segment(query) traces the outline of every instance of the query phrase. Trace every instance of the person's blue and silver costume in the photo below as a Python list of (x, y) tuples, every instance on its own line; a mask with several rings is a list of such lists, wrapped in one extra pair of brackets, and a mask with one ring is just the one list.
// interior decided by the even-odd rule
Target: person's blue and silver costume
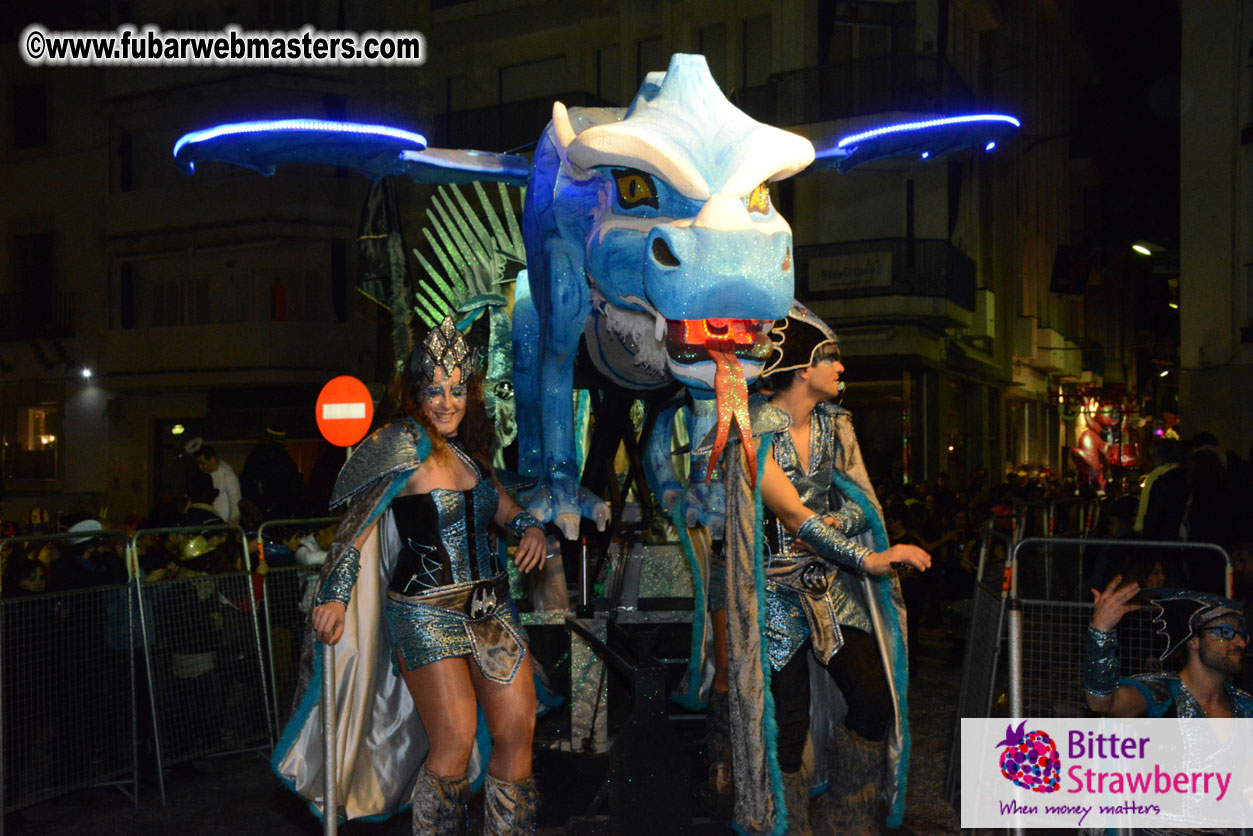
[[(346, 604), (343, 635), (334, 648), (337, 814), (341, 819), (382, 819), (408, 806), (428, 750), (427, 737), (399, 669), (400, 658), (409, 669), (450, 657), (471, 656), (486, 677), (505, 684), (513, 680), (527, 652), (525, 635), (509, 591), (504, 557), (487, 530), (498, 506), (497, 486), (451, 438), (448, 445), (478, 477), (474, 488), (464, 491), (438, 489), (422, 495), (403, 495), (407, 481), (432, 453), (432, 441), (416, 422), (406, 417), (376, 431), (359, 446), (340, 472), (332, 498), (332, 507), (350, 503), (319, 580), (319, 603), (335, 600)], [(315, 814), (323, 816), (322, 695), (322, 655), (309, 632), (302, 660), (300, 697), (271, 759), (274, 770), (289, 788), (308, 800)], [(466, 773), (473, 784), (485, 779), (487, 747), (483, 725)], [(522, 513), (508, 526), (516, 531), (539, 523)]]
[[(841, 623), (868, 632), (877, 646), (894, 712), (887, 733), (887, 780), (884, 788), (888, 827), (899, 827), (903, 818), (910, 746), (907, 701), (908, 680), (904, 608), (894, 576), (869, 577), (858, 570), (866, 555), (889, 547), (881, 511), (868, 476), (848, 410), (821, 403), (811, 416), (811, 463), (803, 469), (789, 437), (790, 416), (763, 399), (754, 398), (749, 404), (752, 432), (757, 444), (755, 461), (748, 461), (733, 439), (726, 456), (727, 514), (725, 561), (711, 561), (707, 585), (710, 610), (726, 607), (730, 665), (728, 702), (735, 776), (737, 833), (777, 836), (787, 830), (788, 812), (778, 754), (779, 733), (770, 681), (809, 639), (815, 662), (828, 662), (842, 644)], [(767, 452), (771, 449), (805, 505), (816, 514), (797, 532), (814, 551), (796, 547), (794, 536), (766, 516), (760, 489)], [(828, 749), (839, 730), (834, 710), (838, 692), (829, 676), (814, 676), (810, 736), (814, 758), (810, 777), (815, 791), (842, 776), (840, 765), (829, 762)], [(702, 645), (695, 647), (687, 683), (690, 692), (700, 683)], [(789, 317), (816, 317), (796, 302)], [(712, 446), (712, 432), (697, 448), (698, 453)], [(836, 518), (832, 526), (822, 522), (827, 515)]]
[[(1088, 627), (1085, 652), (1084, 689), (1090, 694), (1104, 696), (1114, 693), (1121, 685), (1136, 688), (1144, 699), (1147, 717), (1201, 718), (1207, 716), (1178, 673), (1164, 672), (1121, 677), (1118, 656), (1119, 641), (1117, 631)], [(1164, 637), (1164, 648), (1159, 655), (1161, 662), (1166, 660), (1210, 622), (1234, 615), (1244, 622), (1243, 609), (1234, 601), (1211, 593), (1177, 590), (1146, 590), (1154, 610), (1153, 624), (1157, 634)], [(1228, 682), (1223, 684), (1231, 700), (1233, 716), (1240, 718), (1253, 717), (1253, 696)]]

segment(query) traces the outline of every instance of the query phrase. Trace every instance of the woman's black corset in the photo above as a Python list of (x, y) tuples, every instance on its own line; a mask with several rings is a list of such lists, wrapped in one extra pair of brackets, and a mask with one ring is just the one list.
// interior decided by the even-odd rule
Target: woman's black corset
[(391, 507), (400, 545), (388, 589), (404, 595), (416, 595), (436, 588), (493, 577), (499, 570), (496, 559), (490, 553), (487, 527), (490, 522), (490, 513), (484, 514), (489, 497), (483, 495), (476, 504), (476, 493), (496, 493), (488, 480), (483, 480), (474, 490), (460, 491), (438, 489), (429, 493), (402, 496), (392, 500)]

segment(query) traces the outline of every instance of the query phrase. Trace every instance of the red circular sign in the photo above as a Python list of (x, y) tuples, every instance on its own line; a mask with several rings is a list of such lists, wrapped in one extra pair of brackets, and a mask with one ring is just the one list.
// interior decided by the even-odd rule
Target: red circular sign
[(316, 403), (316, 421), (320, 432), (327, 441), (337, 446), (345, 447), (353, 445), (360, 441), (368, 432), (373, 416), (373, 400), (364, 383), (352, 376), (340, 376), (331, 380), (322, 388)]

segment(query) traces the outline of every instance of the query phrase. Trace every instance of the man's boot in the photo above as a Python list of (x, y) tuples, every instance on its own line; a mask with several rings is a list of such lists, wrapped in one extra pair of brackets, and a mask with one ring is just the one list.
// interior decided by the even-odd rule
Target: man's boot
[(447, 778), (433, 775), (424, 766), (419, 773), (414, 792), (412, 804), (412, 828), (414, 836), (466, 836), (468, 827), (466, 802), (469, 796), (469, 782), (465, 777)]
[(530, 836), (534, 833), (539, 804), (539, 798), (534, 777), (529, 776), (516, 782), (509, 782), (498, 780), (489, 774), (486, 779), (484, 809), (484, 836)]
[(810, 782), (808, 773), (802, 769), (792, 773), (782, 773), (783, 785), (787, 810), (787, 836), (814, 836), (809, 814)]
[(882, 784), (885, 765), (886, 742), (867, 740), (841, 726), (837, 726), (831, 747), (830, 788), (815, 802), (814, 831), (817, 836), (880, 836), (883, 832), (881, 813)]

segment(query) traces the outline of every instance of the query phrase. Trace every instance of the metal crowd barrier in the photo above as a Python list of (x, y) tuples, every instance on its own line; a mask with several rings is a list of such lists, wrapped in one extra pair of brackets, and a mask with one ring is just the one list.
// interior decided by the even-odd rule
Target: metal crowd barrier
[[(1011, 561), (1011, 597), (1020, 601), (1021, 609), (1010, 614), (1011, 628), (1009, 648), (1011, 659), (1018, 655), (1021, 667), (1019, 676), (1011, 676), (1009, 687), (1010, 706), (1019, 710), (1010, 716), (1055, 717), (1076, 717), (1085, 715), (1082, 681), (1085, 632), (1091, 617), (1092, 605), (1086, 583), (1063, 598), (1042, 596), (1040, 587), (1023, 584), (1035, 557), (1033, 550), (1048, 546), (1053, 560), (1071, 559), (1080, 564), (1086, 554), (1107, 549), (1118, 555), (1132, 554), (1146, 562), (1159, 560), (1168, 566), (1172, 557), (1189, 555), (1195, 572), (1188, 587), (1231, 596), (1233, 579), (1230, 557), (1220, 546), (1206, 543), (1072, 538), (1028, 538), (1015, 545)], [(1120, 653), (1123, 675), (1133, 675), (1157, 669), (1158, 640), (1149, 624), (1150, 615), (1143, 611), (1126, 616), (1120, 625)], [(1073, 550), (1066, 555), (1058, 551), (1064, 547)]]
[[(120, 531), (103, 531), (10, 538), (0, 542), (10, 561), (34, 556), (44, 544), (62, 553), (50, 562), (53, 578), (72, 579), (71, 569), (78, 571), (80, 582), (107, 580), (112, 573), (114, 582), (74, 589), (31, 594), (5, 588), (0, 603), (0, 643), (3, 647), (3, 663), (0, 667), (0, 710), (4, 757), (0, 762), (0, 810), (6, 813), (85, 788), (113, 786), (138, 805), (138, 729), (136, 715), (136, 649), (141, 644), (132, 585), (127, 585), (126, 535)], [(90, 567), (94, 564), (104, 570), (94, 579)], [(78, 560), (88, 554), (84, 564), (61, 562)]]
[(960, 785), (960, 718), (990, 716), (994, 702), (1001, 645), (1001, 633), (1004, 622), (1008, 589), (1007, 561), (1013, 550), (1013, 538), (995, 529), (995, 520), (990, 520), (982, 527), (979, 557), (971, 601), (957, 712), (954, 721), (953, 743), (951, 747), (946, 775), (946, 798), (955, 804)]
[[(262, 586), (262, 606), (269, 679), (270, 709), (277, 729), (281, 729), (289, 718), (295, 696), (304, 625), (309, 615), (315, 593), (314, 585), (321, 569), (321, 565), (267, 567)], [(256, 534), (261, 560), (266, 560), (265, 550), (267, 533), (278, 529), (303, 530), (325, 526), (340, 521), (340, 516), (266, 521), (258, 529)]]
[[(976, 581), (953, 740), (946, 779), (946, 798), (955, 805), (960, 791), (960, 721), (962, 717), (1082, 717), (1086, 712), (1082, 689), (1084, 641), (1093, 610), (1087, 580), (1097, 567), (1084, 564), (1087, 557), (1097, 564), (1105, 553), (1168, 562), (1172, 556), (1192, 554), (1195, 576), (1209, 580), (1190, 584), (1195, 588), (1231, 596), (1233, 578), (1230, 557), (1214, 544), (1062, 537), (1028, 537), (1019, 540), (994, 530), (991, 522), (986, 527)], [(1157, 644), (1147, 611), (1127, 615), (1120, 625), (1122, 672), (1128, 676), (1160, 669)], [(1084, 582), (1074, 587), (1050, 581), (1055, 577), (1082, 577)], [(995, 560), (998, 545), (1009, 560)], [(998, 702), (997, 693), (1007, 696), (1007, 702)]]
[[(262, 644), (246, 536), (240, 527), (222, 524), (137, 530), (131, 541), (138, 562), (150, 556), (138, 554), (139, 542), (151, 536), (161, 537), (158, 547), (167, 550), (167, 567), (154, 572), (139, 584), (141, 625), (151, 640), (142, 643), (147, 674), (159, 792), (163, 806), (166, 802), (164, 772), (169, 765), (193, 759), (273, 748), (274, 738)], [(211, 559), (230, 570), (209, 574), (184, 569), (179, 556), (184, 535), (198, 536), (227, 534), (227, 540), (213, 549)], [(238, 549), (238, 561), (231, 560)]]

